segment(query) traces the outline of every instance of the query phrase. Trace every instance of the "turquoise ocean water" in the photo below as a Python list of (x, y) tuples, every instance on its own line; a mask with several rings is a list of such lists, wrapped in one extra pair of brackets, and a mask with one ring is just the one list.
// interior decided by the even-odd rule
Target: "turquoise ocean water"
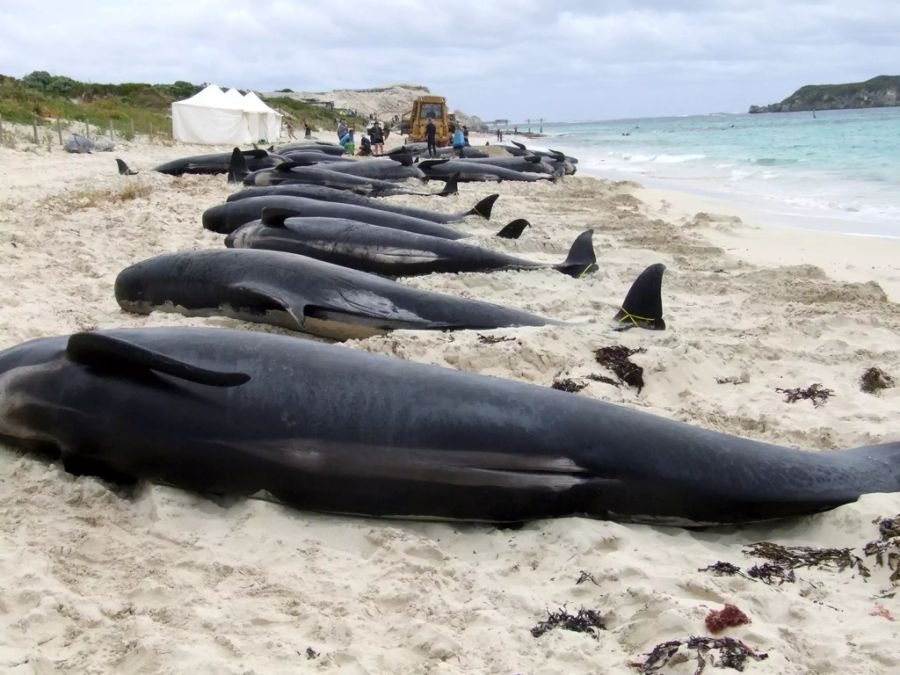
[(724, 114), (543, 125), (546, 138), (534, 139), (533, 146), (562, 150), (579, 158), (579, 171), (599, 177), (634, 180), (654, 188), (677, 190), (722, 199), (775, 224), (856, 234), (900, 237), (900, 107), (859, 110), (764, 114)]

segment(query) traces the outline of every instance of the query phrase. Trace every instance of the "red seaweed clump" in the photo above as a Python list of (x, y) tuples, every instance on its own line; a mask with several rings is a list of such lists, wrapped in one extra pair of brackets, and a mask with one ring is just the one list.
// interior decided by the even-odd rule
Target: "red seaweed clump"
[(710, 633), (715, 634), (720, 632), (727, 628), (751, 623), (749, 617), (734, 605), (726, 604), (722, 610), (712, 610), (707, 616), (705, 620), (706, 627)]

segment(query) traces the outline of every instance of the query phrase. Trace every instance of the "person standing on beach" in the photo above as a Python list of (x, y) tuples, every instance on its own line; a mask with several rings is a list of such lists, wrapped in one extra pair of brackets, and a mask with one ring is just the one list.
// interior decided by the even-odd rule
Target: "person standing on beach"
[(436, 136), (436, 127), (433, 118), (429, 116), (428, 121), (425, 129), (426, 133), (427, 149), (429, 157), (437, 157)]
[(285, 124), (289, 139), (296, 139), (295, 133), (295, 129), (293, 124), (291, 120), (286, 118), (285, 120)]
[(354, 128), (352, 127), (347, 130), (345, 126), (346, 132), (339, 140), (339, 144), (343, 146), (346, 154), (352, 156), (355, 152)]
[(461, 127), (457, 127), (453, 134), (452, 141), (454, 151), (458, 154), (456, 155), (461, 158), (463, 155), (463, 150), (466, 144), (464, 131)]
[(384, 139), (382, 129), (380, 123), (376, 121), (372, 127), (368, 130), (373, 153), (378, 155), (383, 154), (383, 147)]
[(344, 137), (347, 133), (348, 129), (345, 123), (345, 119), (340, 119), (337, 129), (337, 133), (339, 140)]
[(307, 120), (304, 120), (303, 124), (304, 126), (304, 137), (308, 139), (311, 138), (311, 128)]

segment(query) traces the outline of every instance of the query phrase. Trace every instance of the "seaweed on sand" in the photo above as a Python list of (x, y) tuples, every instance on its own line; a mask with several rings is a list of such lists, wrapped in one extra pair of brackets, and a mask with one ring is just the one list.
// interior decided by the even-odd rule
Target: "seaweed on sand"
[(742, 550), (745, 554), (770, 560), (786, 569), (791, 570), (803, 567), (824, 569), (828, 568), (842, 571), (848, 568), (855, 569), (863, 579), (870, 577), (870, 573), (860, 557), (853, 554), (850, 548), (817, 548), (801, 546), (787, 547), (770, 542), (757, 542)]
[(797, 580), (793, 571), (775, 563), (764, 563), (756, 565), (749, 569), (746, 574), (742, 572), (740, 567), (730, 563), (719, 561), (697, 571), (710, 572), (719, 576), (731, 576), (738, 575), (753, 581), (761, 581), (768, 585), (773, 585), (777, 582), (779, 586), (786, 582), (793, 583)]
[(714, 634), (722, 631), (730, 627), (734, 627), (750, 623), (750, 618), (736, 606), (731, 604), (725, 604), (722, 610), (711, 610), (705, 620), (705, 624), (709, 632)]
[(900, 514), (892, 518), (878, 520), (879, 534), (879, 539), (871, 541), (864, 546), (864, 554), (869, 557), (874, 556), (877, 564), (881, 566), (887, 565), (892, 572), (890, 580), (893, 585), (900, 584)]
[(629, 360), (632, 355), (646, 352), (646, 348), (631, 349), (621, 345), (602, 347), (595, 351), (595, 358), (597, 362), (608, 368), (623, 382), (638, 389), (639, 394), (644, 385), (643, 374), (643, 368)]
[(632, 663), (631, 666), (639, 670), (642, 675), (647, 675), (658, 672), (664, 667), (688, 660), (684, 654), (678, 655), (682, 645), (689, 650), (696, 650), (697, 669), (695, 675), (702, 673), (708, 663), (706, 654), (715, 650), (719, 652), (719, 660), (712, 659), (713, 665), (722, 668), (728, 668), (743, 672), (748, 658), (758, 661), (768, 658), (768, 653), (756, 652), (741, 641), (728, 637), (719, 638), (705, 637), (691, 637), (686, 640), (673, 640), (657, 645), (650, 653), (646, 654), (647, 658), (643, 663)]
[(598, 639), (597, 629), (606, 630), (599, 611), (581, 608), (576, 615), (569, 614), (564, 606), (556, 612), (548, 612), (548, 618), (535, 625), (531, 630), (531, 634), (536, 638), (557, 627), (575, 632), (581, 632), (588, 633), (593, 639)]
[(878, 367), (871, 367), (864, 372), (860, 379), (860, 387), (863, 392), (870, 393), (874, 393), (880, 390), (894, 387), (894, 382), (893, 378)]
[(554, 390), (555, 389), (572, 393), (576, 393), (586, 387), (588, 383), (586, 382), (579, 382), (570, 378), (563, 378), (565, 379), (554, 380), (551, 386)]
[(479, 342), (485, 344), (495, 344), (505, 342), (517, 341), (517, 337), (507, 336), (496, 336), (490, 335), (478, 334), (477, 337)]
[(698, 571), (704, 571), (711, 572), (718, 576), (733, 576), (739, 574), (744, 576), (741, 572), (740, 567), (730, 563), (722, 561), (718, 561), (715, 563), (710, 565), (705, 568), (699, 568)]
[(829, 397), (834, 395), (833, 390), (825, 388), (819, 383), (814, 383), (805, 389), (799, 388), (784, 389), (782, 388), (776, 388), (776, 392), (785, 394), (785, 402), (790, 403), (794, 403), (799, 400), (811, 400), (815, 408), (819, 407), (825, 403)]
[(768, 585), (773, 585), (777, 582), (779, 586), (788, 583), (793, 583), (797, 580), (793, 569), (788, 569), (781, 565), (774, 563), (763, 563), (754, 566), (747, 571), (747, 576), (754, 579), (759, 580)]

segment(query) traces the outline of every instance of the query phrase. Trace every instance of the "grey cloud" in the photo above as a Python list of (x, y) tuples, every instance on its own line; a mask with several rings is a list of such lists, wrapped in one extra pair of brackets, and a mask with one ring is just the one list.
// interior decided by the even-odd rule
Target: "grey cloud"
[(459, 0), (450, 5), (414, 0), (359, 0), (336, 6), (322, 2), (187, 0), (159, 0), (153, 4), (100, 0), (86, 7), (56, 0), (37, 2), (4, 1), (4, 20), (0, 28), (0, 63), (7, 74), (21, 76), (37, 68), (92, 81), (172, 81), (176, 79), (264, 89), (287, 87), (299, 90), (373, 86), (402, 81), (426, 84), (449, 98), (451, 106), (488, 117), (601, 118), (745, 110), (749, 104), (776, 101), (803, 84), (865, 78), (891, 72), (899, 61), (900, 5), (888, 0), (826, 0), (822, 2), (774, 2), (770, 0), (636, 0), (543, 2), (507, 0)]

